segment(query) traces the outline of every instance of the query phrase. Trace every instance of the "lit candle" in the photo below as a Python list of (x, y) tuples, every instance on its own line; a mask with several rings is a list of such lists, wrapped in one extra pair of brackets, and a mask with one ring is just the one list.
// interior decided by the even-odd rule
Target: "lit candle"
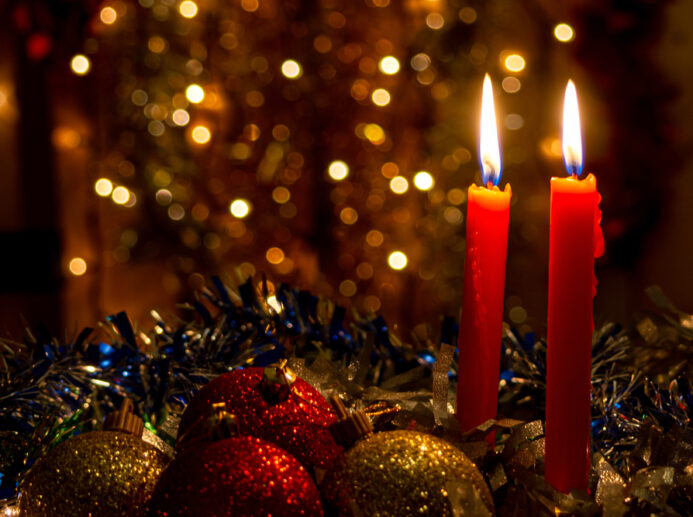
[(508, 183), (502, 192), (498, 187), (501, 174), (501, 165), (492, 88), (490, 79), (487, 74), (484, 80), (482, 100), (480, 146), (480, 158), (483, 186), (471, 185), (468, 189), (466, 235), (466, 250), (462, 307), (458, 342), (459, 352), (457, 415), (462, 431), (466, 431), (496, 416), (500, 358), (506, 258), (511, 190)]
[(599, 225), (601, 214), (598, 205), (601, 198), (596, 188), (596, 179), (591, 173), (583, 180), (579, 179), (583, 165), (581, 132), (576, 90), (573, 82), (569, 80), (565, 95), (563, 121), (563, 154), (568, 178), (551, 178), (550, 238), (548, 300), (545, 479), (557, 489), (566, 493), (573, 489), (587, 490), (589, 464), (591, 364), (593, 321), (593, 297), (596, 292), (596, 279), (594, 275), (594, 258), (603, 252), (603, 239)]

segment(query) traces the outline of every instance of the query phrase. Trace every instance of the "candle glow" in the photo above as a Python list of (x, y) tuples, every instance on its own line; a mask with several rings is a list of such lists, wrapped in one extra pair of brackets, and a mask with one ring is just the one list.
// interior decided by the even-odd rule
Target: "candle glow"
[(495, 110), (491, 80), (488, 74), (485, 75), (483, 86), (480, 131), (479, 155), (482, 172), (482, 183), (487, 186), (491, 184), (496, 187), (499, 183), (501, 175), (501, 163)]
[(576, 89), (572, 80), (569, 80), (565, 91), (563, 115), (563, 130), (562, 149), (564, 162), (567, 172), (572, 175), (579, 177), (581, 175), (583, 167), (583, 157), (580, 119)]

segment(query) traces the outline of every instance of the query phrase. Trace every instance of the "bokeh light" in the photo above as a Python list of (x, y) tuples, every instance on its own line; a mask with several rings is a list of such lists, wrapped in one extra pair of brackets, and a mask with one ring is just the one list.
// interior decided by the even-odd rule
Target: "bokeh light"
[(129, 193), (128, 189), (122, 186), (117, 186), (119, 187), (114, 188), (111, 194), (112, 200), (117, 204), (121, 205), (125, 205), (128, 201), (130, 197), (130, 193)]
[(88, 73), (91, 67), (90, 61), (85, 55), (81, 54), (77, 54), (72, 58), (71, 63), (71, 68), (73, 72), (77, 75), (84, 75)]
[(201, 125), (196, 125), (192, 130), (191, 135), (194, 142), (198, 144), (205, 144), (209, 142), (211, 138), (211, 133), (209, 129), (205, 126)]
[(389, 92), (385, 89), (381, 88), (374, 90), (371, 96), (373, 103), (380, 107), (385, 106), (390, 103), (391, 98)]
[(331, 163), (328, 168), (328, 173), (331, 178), (337, 181), (342, 180), (346, 178), (349, 172), (349, 167), (345, 162), (340, 160), (336, 160)]
[(292, 59), (290, 59), (283, 62), (281, 66), (281, 71), (284, 76), (290, 79), (295, 79), (299, 78), (302, 74), (302, 69), (299, 63)]
[(75, 276), (81, 276), (85, 274), (87, 270), (87, 263), (83, 258), (79, 257), (73, 257), (69, 263), (68, 268), (71, 274)]
[(172, 115), (172, 119), (174, 123), (178, 126), (184, 126), (188, 124), (190, 120), (190, 116), (188, 112), (184, 109), (176, 109)]
[(394, 193), (399, 194), (404, 194), (408, 189), (409, 184), (406, 178), (402, 176), (397, 176), (392, 178), (390, 182), (390, 188)]
[(196, 16), (198, 12), (198, 7), (196, 3), (190, 0), (185, 0), (179, 4), (179, 11), (182, 16), (186, 18), (192, 18)]
[(504, 91), (508, 93), (514, 93), (518, 92), (521, 88), (521, 83), (519, 79), (512, 76), (508, 76), (503, 79), (501, 84)]
[(554, 29), (554, 36), (558, 41), (566, 43), (571, 41), (574, 39), (575, 35), (573, 28), (569, 25), (565, 23), (561, 23), (556, 25)]
[(397, 270), (401, 270), (405, 268), (408, 262), (408, 258), (407, 258), (406, 254), (400, 251), (393, 251), (388, 257), (388, 264), (392, 269)]
[(99, 14), (100, 19), (104, 24), (109, 25), (114, 24), (117, 19), (117, 12), (111, 6), (107, 6), (102, 8)]
[(196, 84), (190, 84), (186, 89), (186, 96), (189, 101), (196, 104), (202, 102), (205, 96), (205, 93), (202, 87)]
[(250, 205), (248, 201), (244, 199), (235, 199), (230, 205), (229, 210), (232, 215), (238, 218), (244, 218), (249, 215), (250, 211)]
[(429, 172), (425, 171), (418, 171), (414, 177), (414, 184), (417, 189), (423, 191), (427, 191), (433, 188), (434, 184), (434, 180), (432, 176)]
[(393, 75), (397, 73), (400, 68), (400, 64), (398, 60), (393, 56), (384, 56), (380, 61), (378, 65), (379, 70), (383, 73), (387, 75)]
[(106, 197), (110, 195), (113, 190), (113, 185), (111, 181), (105, 178), (99, 178), (95, 183), (94, 187), (95, 191), (98, 195), (102, 197)]
[(282, 249), (278, 247), (270, 247), (266, 252), (265, 256), (267, 261), (272, 264), (277, 265), (281, 263), (285, 259), (285, 255)]
[(521, 55), (517, 54), (510, 54), (505, 58), (504, 63), (505, 68), (509, 71), (514, 72), (519, 72), (524, 69), (526, 64), (524, 59)]
[(444, 18), (441, 14), (437, 12), (433, 12), (428, 14), (426, 18), (426, 25), (430, 28), (435, 30), (439, 30), (443, 27), (445, 22)]

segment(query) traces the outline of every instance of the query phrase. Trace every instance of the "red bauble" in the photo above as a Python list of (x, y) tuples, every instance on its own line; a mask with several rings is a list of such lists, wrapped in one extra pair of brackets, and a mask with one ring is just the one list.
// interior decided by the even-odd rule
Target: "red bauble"
[(342, 448), (336, 444), (327, 427), (336, 421), (336, 415), (325, 399), (310, 384), (297, 377), (285, 397), (274, 397), (262, 382), (264, 367), (250, 367), (244, 369), (231, 371), (216, 378), (200, 390), (190, 403), (183, 414), (178, 433), (179, 445), (183, 445), (206, 434), (204, 423), (212, 411), (212, 404), (225, 403), (225, 411), (236, 415), (239, 435), (257, 436), (277, 445), (296, 457), (312, 474), (316, 468), (329, 469), (342, 452)]
[(275, 445), (254, 437), (235, 437), (213, 442), (202, 442), (185, 448), (166, 469), (159, 480), (150, 504), (151, 514), (161, 516), (180, 515), (202, 517), (212, 516), (257, 517), (273, 516), (296, 517), (321, 517), (323, 513), (318, 491), (311, 477), (297, 460)]

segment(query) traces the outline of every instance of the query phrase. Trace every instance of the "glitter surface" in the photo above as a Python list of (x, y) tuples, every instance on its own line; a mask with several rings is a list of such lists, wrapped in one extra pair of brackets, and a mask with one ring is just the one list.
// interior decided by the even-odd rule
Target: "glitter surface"
[(358, 442), (346, 452), (326, 479), (321, 488), (326, 506), (326, 514), (347, 517), (362, 515), (394, 516), (455, 516), (449, 492), (463, 487), (473, 500), (465, 501), (462, 507), (470, 509), (465, 515), (476, 515), (493, 513), (494, 506), (491, 494), (482, 475), (473, 463), (457, 448), (433, 436), (413, 431), (394, 431), (377, 433)]
[(252, 437), (237, 437), (213, 442), (204, 442), (188, 447), (180, 453), (164, 472), (153, 496), (151, 506), (153, 515), (166, 516), (179, 515), (203, 517), (212, 516), (249, 516), (318, 517), (323, 515), (318, 491), (310, 476), (297, 460), (271, 443)]
[(101, 517), (120, 516), (144, 516), (156, 483), (168, 460), (166, 456), (151, 445), (134, 436), (122, 432), (96, 431), (76, 436), (55, 447), (34, 466), (21, 486), (20, 505), (21, 514), (29, 517), (40, 516), (97, 515)]
[(262, 386), (263, 368), (251, 367), (229, 372), (218, 377), (201, 389), (188, 406), (182, 418), (178, 436), (179, 442), (183, 444), (206, 433), (203, 423), (210, 413), (212, 404), (225, 402), (227, 411), (237, 416), (239, 434), (259, 437), (276, 444), (293, 455), (311, 472), (316, 468), (329, 469), (342, 450), (334, 441), (327, 427), (336, 420), (335, 414), (325, 399), (309, 384), (298, 377), (293, 384), (289, 396), (283, 401), (275, 402), (264, 396)]

